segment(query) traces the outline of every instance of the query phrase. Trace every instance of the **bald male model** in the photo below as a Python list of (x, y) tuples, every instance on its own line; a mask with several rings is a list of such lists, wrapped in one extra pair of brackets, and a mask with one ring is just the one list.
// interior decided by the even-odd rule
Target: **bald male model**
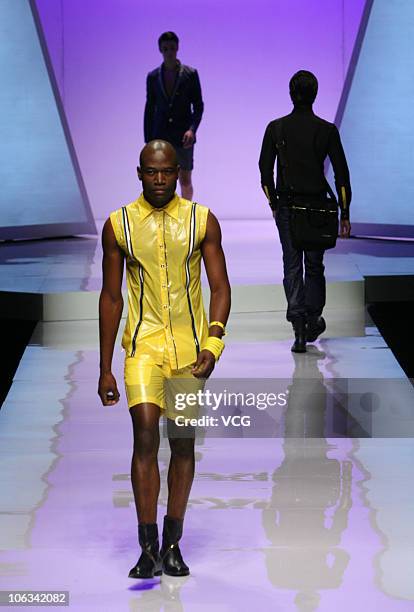
[[(160, 478), (157, 455), (159, 446), (159, 417), (164, 413), (170, 417), (164, 391), (164, 380), (188, 379), (198, 384), (210, 375), (224, 347), (222, 339), (230, 308), (230, 290), (218, 221), (208, 208), (179, 197), (175, 192), (179, 170), (175, 149), (167, 141), (157, 140), (148, 143), (141, 152), (138, 174), (144, 190), (137, 200), (111, 213), (103, 228), (103, 285), (99, 303), (100, 326), (101, 371), (98, 392), (103, 404), (109, 406), (118, 402), (120, 395), (111, 368), (114, 345), (123, 307), (121, 288), (124, 262), (126, 262), (128, 297), (128, 315), (122, 342), (125, 352), (125, 387), (134, 435), (131, 475), (138, 520), (138, 531), (142, 554), (128, 575), (133, 578), (150, 578), (163, 572), (172, 576), (186, 576), (190, 570), (183, 560), (178, 543), (182, 535), (183, 521), (194, 474), (194, 431), (185, 437), (172, 418), (167, 419), (171, 456), (168, 473), (168, 497), (167, 514), (164, 518), (162, 545), (159, 551), (157, 519), (157, 505), (160, 487)], [(210, 288), (210, 324), (208, 324), (202, 301), (201, 284), (201, 258), (204, 263)]]

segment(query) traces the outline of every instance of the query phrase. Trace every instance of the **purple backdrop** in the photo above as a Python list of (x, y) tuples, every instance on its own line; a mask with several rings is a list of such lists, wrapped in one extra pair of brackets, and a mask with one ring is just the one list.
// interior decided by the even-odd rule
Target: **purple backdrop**
[(195, 199), (211, 208), (221, 218), (267, 218), (269, 214), (260, 186), (257, 162), (264, 128), (272, 118), (290, 111), (288, 81), (293, 72), (302, 68), (313, 70), (319, 78), (320, 94), (314, 111), (333, 121), (365, 0), (258, 0), (254, 3), (241, 0), (154, 0), (147, 2), (136, 0), (37, 0), (73, 137), (95, 218), (106, 218), (110, 211), (135, 198), (139, 189), (135, 169), (138, 153), (143, 144), (143, 118), (146, 73), (162, 61), (155, 42), (162, 31), (173, 29), (180, 37), (179, 59), (199, 69), (205, 103), (205, 114), (199, 129), (194, 171)]

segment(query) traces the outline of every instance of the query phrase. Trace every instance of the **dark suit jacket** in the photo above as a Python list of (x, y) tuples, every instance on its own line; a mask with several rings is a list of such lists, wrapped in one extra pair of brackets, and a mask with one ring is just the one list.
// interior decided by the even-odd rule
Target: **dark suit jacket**
[(202, 117), (204, 107), (198, 73), (196, 69), (179, 63), (178, 73), (174, 89), (170, 98), (167, 94), (164, 87), (162, 66), (158, 67), (147, 75), (147, 96), (144, 119), (144, 134), (145, 142), (158, 138), (166, 140), (175, 146), (182, 146), (182, 139), (185, 132), (190, 129), (196, 132)]

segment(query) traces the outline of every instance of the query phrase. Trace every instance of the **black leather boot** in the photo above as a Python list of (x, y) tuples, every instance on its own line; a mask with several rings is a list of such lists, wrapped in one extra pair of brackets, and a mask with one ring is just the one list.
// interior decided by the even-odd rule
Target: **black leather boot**
[(183, 519), (175, 519), (165, 516), (164, 519), (162, 547), (160, 553), (162, 560), (162, 570), (166, 575), (179, 577), (182, 576), (187, 576), (190, 572), (188, 567), (183, 560), (178, 543), (182, 536), (183, 524)]
[(161, 575), (161, 560), (159, 552), (159, 548), (158, 527), (156, 523), (154, 524), (139, 524), (138, 529), (139, 543), (142, 549), (142, 552), (136, 565), (130, 570), (129, 575), (130, 578), (152, 578)]
[(319, 316), (320, 317), (308, 317), (306, 329), (306, 342), (314, 342), (320, 334), (322, 334), (326, 329), (326, 323), (323, 317)]
[(295, 336), (295, 341), (291, 348), (291, 351), (297, 353), (302, 353), (306, 352), (306, 322), (304, 317), (300, 317), (291, 322), (294, 330)]

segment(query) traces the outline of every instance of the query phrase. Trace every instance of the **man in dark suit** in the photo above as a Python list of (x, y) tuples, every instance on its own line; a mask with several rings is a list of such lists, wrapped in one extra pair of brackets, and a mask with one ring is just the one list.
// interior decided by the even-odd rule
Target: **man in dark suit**
[(191, 175), (193, 167), (193, 155), (196, 132), (201, 120), (204, 108), (199, 78), (197, 70), (181, 63), (177, 58), (179, 40), (175, 32), (165, 32), (159, 38), (158, 42), (159, 48), (164, 60), (162, 65), (151, 72), (147, 76), (147, 96), (144, 120), (144, 135), (146, 143), (155, 139), (162, 139), (171, 143), (176, 151), (180, 168), (179, 175), (182, 197), (192, 201), (193, 191)]
[[(283, 252), (284, 277), (283, 282), (288, 305), (286, 319), (292, 323), (295, 334), (295, 342), (292, 347), (293, 352), (306, 352), (306, 342), (313, 342), (326, 328), (326, 323), (321, 315), (325, 304), (326, 284), (324, 273), (323, 250), (300, 250), (293, 247), (290, 229), (289, 212), (289, 199), (295, 194), (295, 201), (305, 204), (313, 198), (317, 199), (327, 194), (327, 184), (324, 174), (324, 160), (328, 156), (333, 166), (336, 188), (341, 212), (340, 237), (348, 238), (350, 234), (349, 207), (351, 199), (351, 189), (348, 167), (338, 131), (335, 125), (313, 114), (312, 106), (317, 94), (318, 81), (311, 72), (301, 70), (292, 77), (289, 84), (290, 94), (294, 107), (290, 114), (269, 123), (265, 132), (259, 162), (262, 187), (268, 199), (278, 229)], [(278, 137), (281, 129), (283, 134), (289, 185), (285, 185), (280, 157), (277, 153)], [(275, 187), (274, 176), (274, 167), (277, 156), (277, 181)]]

